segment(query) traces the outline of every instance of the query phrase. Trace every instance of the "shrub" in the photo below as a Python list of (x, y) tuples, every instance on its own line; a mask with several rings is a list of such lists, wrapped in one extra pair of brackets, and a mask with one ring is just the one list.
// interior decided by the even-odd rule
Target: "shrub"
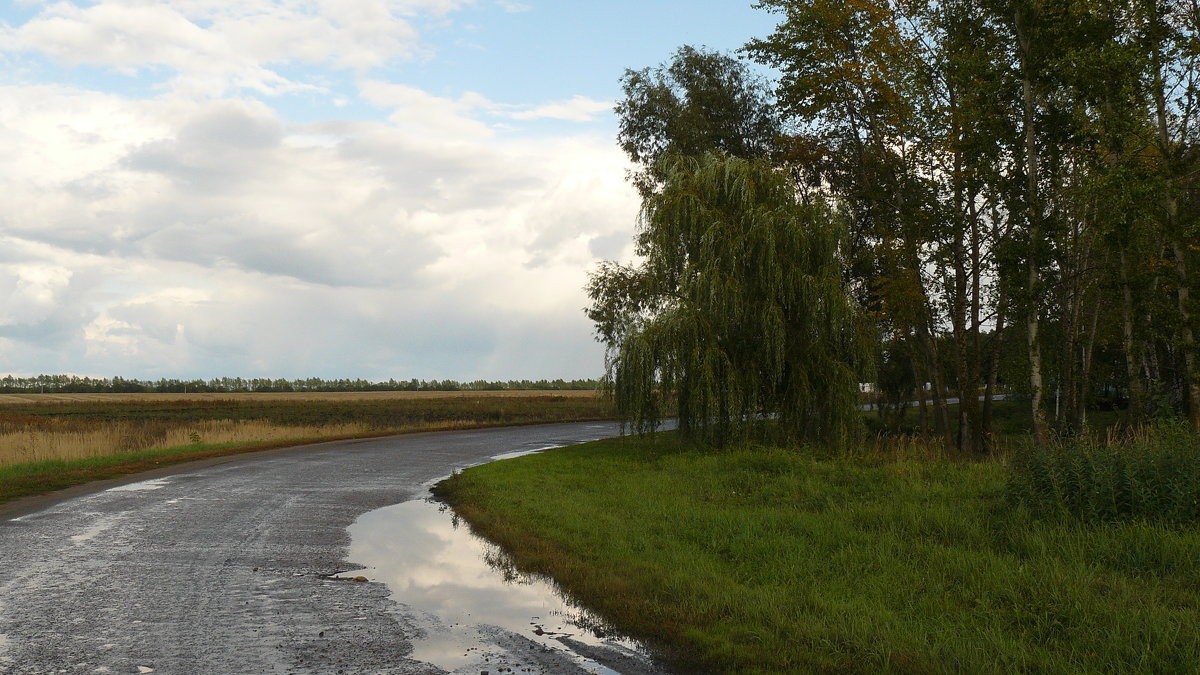
[(1086, 437), (1053, 443), (1042, 449), (1031, 443), (1017, 450), (1010, 464), (1010, 473), (1006, 489), (1009, 499), (1040, 515), (1066, 514), (1091, 522), (1108, 522), (1126, 519), (1161, 520), (1171, 522), (1194, 522), (1200, 520), (1200, 441), (1181, 423), (1162, 423), (1133, 431), (1120, 438), (1108, 438), (1104, 442)]

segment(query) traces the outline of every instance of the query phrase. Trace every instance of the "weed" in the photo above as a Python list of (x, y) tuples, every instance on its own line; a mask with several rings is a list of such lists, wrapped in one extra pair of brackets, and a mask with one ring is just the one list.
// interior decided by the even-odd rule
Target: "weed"
[(1092, 522), (1107, 522), (1128, 519), (1146, 519), (1180, 523), (1200, 520), (1200, 444), (1182, 423), (1167, 421), (1117, 434), (1111, 432), (1104, 441), (1087, 437), (1056, 442), (1043, 449), (1028, 443), (1013, 455), (1007, 493), (1012, 504), (1020, 504), (1039, 514), (1067, 514)]
[(506, 548), (523, 571), (549, 574), (577, 598), (623, 630), (659, 646), (682, 672), (997, 673), (1193, 672), (1200, 652), (1200, 633), (1188, 629), (1200, 613), (1200, 531), (1134, 520), (1091, 525), (1074, 519), (1041, 519), (1004, 501), (1007, 469), (1002, 462), (925, 459), (919, 443), (896, 453), (907, 458), (820, 457), (802, 450), (750, 445), (718, 451), (688, 446), (664, 435), (603, 441), (469, 468), (436, 488), (474, 528)]

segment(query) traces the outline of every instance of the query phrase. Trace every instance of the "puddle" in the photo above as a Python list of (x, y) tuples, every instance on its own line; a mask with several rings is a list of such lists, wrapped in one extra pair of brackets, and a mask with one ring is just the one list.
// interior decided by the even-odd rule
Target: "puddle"
[(108, 492), (143, 491), (161, 489), (170, 483), (169, 479), (161, 478), (132, 483), (125, 485), (110, 488), (106, 491)]
[(99, 514), (92, 514), (90, 513), (86, 515), (97, 516), (94, 522), (82, 532), (70, 537), (71, 541), (75, 544), (80, 544), (88, 542), (92, 540), (100, 534), (109, 529), (114, 525), (115, 518), (111, 517), (104, 517)]
[(562, 444), (553, 444), (540, 447), (498, 454), (491, 457), (492, 460), (500, 460), (513, 458), (541, 452), (547, 450), (564, 447)]
[(515, 573), (497, 547), (471, 534), (465, 524), (459, 525), (451, 512), (435, 502), (417, 500), (379, 509), (363, 515), (348, 529), (352, 539), (348, 559), (368, 568), (344, 573), (344, 577), (362, 576), (388, 584), (394, 600), (433, 619), (424, 639), (414, 641), (413, 657), (449, 671), (479, 672), (478, 668), (465, 669), (497, 656), (506, 631), (558, 652), (590, 672), (611, 674), (617, 672), (573, 650), (567, 643), (582, 644), (581, 651), (607, 653), (621, 660), (634, 660), (647, 665), (650, 661), (635, 642), (609, 635), (597, 617), (566, 602), (550, 581)]

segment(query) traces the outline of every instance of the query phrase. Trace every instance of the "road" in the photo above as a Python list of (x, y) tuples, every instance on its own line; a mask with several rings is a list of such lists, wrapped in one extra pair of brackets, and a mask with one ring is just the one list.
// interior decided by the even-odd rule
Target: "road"
[[(446, 671), (412, 658), (413, 643), (433, 629), (427, 619), (409, 610), (383, 582), (356, 583), (325, 576), (361, 565), (347, 558), (351, 540), (347, 528), (365, 513), (424, 496), (429, 484), (457, 469), (487, 461), (496, 455), (574, 443), (617, 434), (617, 423), (583, 423), (421, 434), (323, 444), (208, 461), (81, 488), (75, 495), (0, 507), (0, 673), (437, 673)], [(476, 652), (500, 657), (454, 669), (475, 674), (502, 663), (523, 672), (586, 672), (576, 662), (511, 632), (499, 630)], [(612, 667), (623, 672), (653, 672), (651, 663), (621, 663)]]

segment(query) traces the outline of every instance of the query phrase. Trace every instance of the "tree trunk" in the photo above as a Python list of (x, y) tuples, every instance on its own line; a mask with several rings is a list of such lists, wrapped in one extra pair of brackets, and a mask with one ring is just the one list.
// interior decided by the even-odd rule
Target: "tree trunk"
[(1134, 419), (1141, 419), (1145, 413), (1145, 389), (1143, 385), (1143, 381), (1138, 372), (1138, 351), (1136, 351), (1134, 333), (1134, 312), (1132, 290), (1129, 278), (1128, 262), (1125, 250), (1122, 248), (1119, 253), (1120, 257), (1120, 264), (1122, 299), (1123, 345), (1130, 400), (1131, 414)]
[(1185, 255), (1187, 250), (1174, 238), (1171, 243), (1174, 254), (1178, 278), (1176, 296), (1177, 305), (1182, 324), (1181, 335), (1184, 367), (1183, 372), (1184, 393), (1186, 397), (1188, 417), (1193, 430), (1200, 434), (1200, 382), (1197, 378), (1195, 362), (1195, 353), (1196, 349), (1194, 333), (1191, 325), (1192, 319), (1189, 307), (1189, 280), (1187, 274)]
[(1004, 298), (1002, 295), (997, 302), (997, 317), (989, 349), (985, 388), (981, 416), (981, 433), (984, 439), (990, 439), (993, 417), (992, 413), (998, 378), (1000, 360), (1003, 342), (1003, 336), (1005, 317), (1003, 313), (1004, 305)]
[(1166, 218), (1165, 228), (1175, 257), (1177, 276), (1176, 302), (1182, 325), (1180, 336), (1183, 352), (1183, 370), (1182, 377), (1188, 417), (1193, 431), (1200, 433), (1200, 383), (1197, 379), (1195, 363), (1195, 341), (1188, 304), (1189, 286), (1185, 257), (1186, 247), (1180, 245), (1177, 232), (1178, 204), (1174, 194), (1176, 175), (1169, 161), (1175, 145), (1170, 136), (1162, 70), (1162, 54), (1158, 47), (1152, 50), (1155, 106), (1160, 148), (1168, 191), (1165, 204)]
[(938, 434), (942, 437), (947, 449), (954, 447), (954, 439), (949, 420), (948, 412), (944, 398), (944, 389), (945, 385), (941, 370), (940, 360), (936, 344), (927, 327), (921, 325), (919, 329), (922, 346), (925, 352), (932, 388), (933, 411)]
[(1038, 188), (1039, 168), (1035, 121), (1035, 97), (1031, 72), (1031, 38), (1024, 23), (1022, 14), (1019, 9), (1015, 14), (1015, 27), (1020, 45), (1023, 106), (1022, 112), (1025, 141), (1024, 167), (1026, 176), (1026, 220), (1028, 228), (1029, 246), (1027, 253), (1026, 306), (1026, 331), (1029, 360), (1029, 381), (1031, 400), (1032, 429), (1037, 443), (1043, 447), (1048, 443), (1046, 419), (1042, 404), (1043, 394), (1042, 360), (1039, 333), (1039, 304), (1040, 278), (1039, 255), (1042, 215)]
[(927, 433), (929, 427), (927, 403), (927, 398), (924, 384), (926, 380), (925, 373), (920, 369), (918, 353), (916, 350), (910, 348), (911, 360), (919, 408), (918, 424), (921, 429), (923, 434)]

